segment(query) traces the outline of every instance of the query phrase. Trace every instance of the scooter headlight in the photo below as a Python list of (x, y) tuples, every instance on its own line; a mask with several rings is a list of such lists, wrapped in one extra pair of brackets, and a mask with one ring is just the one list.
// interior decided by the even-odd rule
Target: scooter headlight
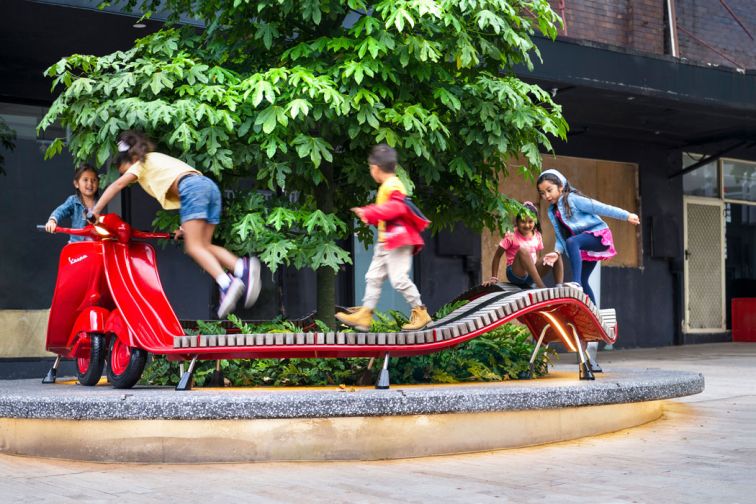
[(106, 237), (110, 236), (110, 232), (106, 229), (103, 227), (99, 225), (93, 225), (94, 229), (97, 233), (99, 235), (102, 237)]

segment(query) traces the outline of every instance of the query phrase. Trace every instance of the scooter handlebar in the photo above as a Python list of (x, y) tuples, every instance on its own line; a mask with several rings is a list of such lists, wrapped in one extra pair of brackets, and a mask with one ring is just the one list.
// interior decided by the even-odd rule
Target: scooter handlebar
[[(175, 233), (157, 232), (149, 232), (136, 230), (132, 230), (131, 236), (134, 238), (145, 239), (175, 239)], [(92, 236), (92, 228), (88, 226), (80, 229), (68, 228), (57, 226), (53, 232), (54, 233), (61, 233), (80, 236)], [(37, 231), (43, 232), (47, 232), (45, 225), (36, 225)], [(183, 239), (180, 236), (179, 239)]]
[[(61, 233), (73, 235), (84, 236), (90, 236), (90, 229), (86, 228), (76, 229), (72, 228), (68, 228), (57, 226), (53, 232), (54, 233)], [(46, 225), (36, 225), (36, 229), (41, 232), (46, 232)]]

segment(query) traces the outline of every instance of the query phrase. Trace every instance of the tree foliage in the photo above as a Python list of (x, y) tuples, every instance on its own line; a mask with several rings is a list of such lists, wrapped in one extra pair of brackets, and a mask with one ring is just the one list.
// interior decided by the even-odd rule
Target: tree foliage
[[(167, 153), (180, 157), (219, 180), (225, 189), (237, 189), (226, 209), (221, 233), (230, 246), (241, 252), (257, 252), (273, 270), (280, 264), (335, 269), (350, 259), (336, 241), (347, 236), (352, 228), (348, 207), (366, 203), (375, 186), (366, 169), (366, 154), (374, 143), (384, 142), (395, 147), (415, 186), (415, 199), (433, 222), (434, 229), (463, 222), (474, 229), (507, 227), (515, 204), (497, 191), (499, 179), (508, 175), (507, 159), (523, 158), (525, 172), (540, 167), (540, 151), (551, 151), (550, 136), (564, 138), (567, 127), (559, 108), (545, 91), (514, 76), (515, 65), (532, 66), (532, 56), (540, 57), (531, 37), (537, 32), (553, 39), (559, 19), (545, 0), (349, 0), (341, 3), (333, 0), (130, 0), (127, 5), (144, 13), (167, 7), (175, 17), (188, 16), (204, 23), (204, 30), (175, 24), (137, 41), (133, 48), (103, 56), (71, 55), (51, 66), (46, 73), (62, 91), (39, 126), (42, 130), (57, 121), (72, 129), (69, 149), (76, 159), (104, 163), (114, 154), (116, 134), (131, 127), (147, 131)], [(325, 192), (334, 199), (334, 212), (320, 211), (317, 196)], [(47, 155), (55, 155), (64, 147), (62, 138), (52, 144)]]

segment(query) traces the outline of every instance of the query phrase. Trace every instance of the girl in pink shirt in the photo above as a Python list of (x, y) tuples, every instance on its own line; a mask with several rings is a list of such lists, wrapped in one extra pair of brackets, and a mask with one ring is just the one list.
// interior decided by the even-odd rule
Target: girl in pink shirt
[[(545, 288), (542, 278), (550, 267), (538, 261), (539, 252), (544, 248), (538, 220), (538, 208), (531, 202), (527, 201), (522, 204), (524, 208), (515, 218), (515, 231), (507, 233), (500, 242), (492, 261), (492, 277), (484, 284), (488, 285), (499, 282), (498, 275), (501, 256), (505, 254), (507, 262), (506, 275), (509, 283), (522, 288), (530, 288), (534, 282), (538, 288)], [(553, 266), (556, 283), (563, 283), (563, 266), (560, 258)]]

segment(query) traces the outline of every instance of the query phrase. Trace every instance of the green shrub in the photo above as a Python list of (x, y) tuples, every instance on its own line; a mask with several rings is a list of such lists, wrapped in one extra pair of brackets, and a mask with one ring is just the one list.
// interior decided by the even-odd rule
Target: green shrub
[[(426, 383), (448, 383), (518, 379), (525, 377), (529, 367), (529, 359), (534, 347), (527, 329), (523, 325), (505, 324), (497, 329), (454, 347), (430, 354), (410, 357), (392, 358), (390, 363), (391, 381), (395, 384)], [(287, 386), (368, 385), (375, 382), (382, 363), (378, 358), (373, 362), (368, 358), (324, 359), (297, 359), (268, 359), (220, 360), (220, 367), (224, 376), (234, 386)], [(141, 383), (156, 385), (175, 385), (180, 378), (178, 362), (170, 362), (163, 356), (156, 356), (144, 372)], [(372, 332), (398, 332), (407, 319), (403, 313), (393, 310), (386, 313), (376, 312), (371, 328)], [(256, 326), (244, 323), (233, 315), (228, 319), (244, 333), (285, 332), (298, 332), (297, 328), (289, 321), (278, 321)], [(194, 374), (195, 386), (202, 386), (208, 383), (216, 367), (216, 361), (198, 361)], [(542, 376), (548, 373), (548, 366), (555, 353), (541, 347), (534, 363), (535, 376)], [(197, 334), (221, 334), (225, 332), (219, 324), (199, 321)], [(464, 304), (463, 302), (443, 307), (434, 315), (437, 320)]]

